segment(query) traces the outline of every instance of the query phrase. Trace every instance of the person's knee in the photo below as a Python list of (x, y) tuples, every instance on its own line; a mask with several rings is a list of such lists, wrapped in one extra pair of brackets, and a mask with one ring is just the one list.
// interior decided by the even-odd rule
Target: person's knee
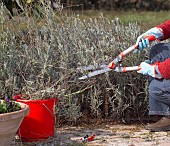
[(151, 97), (156, 98), (162, 96), (162, 90), (164, 87), (164, 86), (163, 82), (155, 79), (151, 81), (149, 85), (149, 93)]
[(160, 80), (160, 81), (155, 79), (153, 80), (152, 80), (149, 86), (149, 92), (150, 98), (151, 98), (156, 101), (158, 101), (167, 105), (170, 106), (170, 91), (169, 93), (170, 87), (170, 81), (166, 80)]

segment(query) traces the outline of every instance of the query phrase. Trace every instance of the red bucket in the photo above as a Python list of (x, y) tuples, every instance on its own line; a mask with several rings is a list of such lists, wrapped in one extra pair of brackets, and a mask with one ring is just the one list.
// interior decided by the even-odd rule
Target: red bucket
[(35, 141), (39, 141), (47, 139), (50, 137), (54, 136), (55, 122), (55, 107), (57, 98), (52, 98), (45, 100), (26, 100), (22, 99), (22, 95), (17, 95), (12, 98), (16, 100), (16, 101), (21, 102), (27, 104), (30, 108), (30, 114), (24, 118), (18, 131), (18, 134), (22, 141), (32, 142)]

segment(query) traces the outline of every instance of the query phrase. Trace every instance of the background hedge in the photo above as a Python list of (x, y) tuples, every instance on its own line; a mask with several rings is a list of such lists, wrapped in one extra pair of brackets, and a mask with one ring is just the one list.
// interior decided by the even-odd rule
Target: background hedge
[(85, 9), (94, 9), (117, 10), (145, 10), (154, 11), (165, 10), (169, 10), (170, 8), (170, 0), (61, 0), (61, 3), (66, 7), (74, 6), (71, 8), (76, 9), (81, 9), (83, 7)]

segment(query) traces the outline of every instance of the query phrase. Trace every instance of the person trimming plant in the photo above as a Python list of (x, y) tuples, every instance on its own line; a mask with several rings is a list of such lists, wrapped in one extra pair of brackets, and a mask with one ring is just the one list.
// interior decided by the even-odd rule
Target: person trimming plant
[(154, 35), (156, 39), (160, 41), (158, 44), (151, 46), (149, 58), (150, 63), (146, 62), (143, 62), (140, 64), (141, 68), (138, 72), (144, 75), (148, 75), (149, 77), (149, 115), (157, 115), (163, 118), (155, 123), (153, 123), (146, 125), (145, 129), (152, 131), (169, 131), (170, 129), (170, 44), (160, 42), (167, 39), (170, 38), (170, 20), (167, 20), (167, 21), (157, 26), (150, 29), (143, 34), (138, 37), (136, 42), (138, 46), (138, 50), (142, 50), (145, 48), (149, 47), (150, 43), (146, 37), (147, 36)]

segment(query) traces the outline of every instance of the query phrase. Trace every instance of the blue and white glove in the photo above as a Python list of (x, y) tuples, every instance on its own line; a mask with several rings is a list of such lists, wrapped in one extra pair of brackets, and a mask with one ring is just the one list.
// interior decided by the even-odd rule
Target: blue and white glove
[[(160, 39), (163, 38), (163, 33), (160, 28), (155, 27), (148, 30), (148, 31), (138, 37), (136, 43), (138, 45), (138, 49), (140, 50), (144, 50), (142, 49), (149, 47), (150, 45), (150, 43), (148, 39), (144, 39), (148, 36), (149, 36), (153, 35), (156, 39)], [(134, 51), (137, 52), (139, 51)]]
[(141, 69), (138, 71), (136, 72), (143, 74), (143, 75), (147, 75), (151, 76), (155, 78), (161, 79), (162, 77), (158, 69), (157, 65), (151, 65), (145, 62), (142, 62), (140, 65)]

